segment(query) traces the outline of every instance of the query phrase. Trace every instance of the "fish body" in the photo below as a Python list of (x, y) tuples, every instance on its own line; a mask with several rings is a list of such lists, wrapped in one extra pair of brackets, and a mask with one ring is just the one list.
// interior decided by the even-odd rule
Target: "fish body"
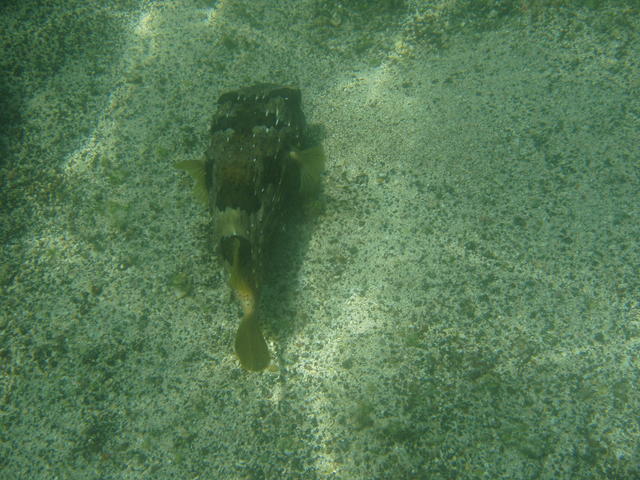
[(317, 146), (306, 149), (305, 119), (301, 106), (301, 94), (297, 88), (260, 84), (223, 93), (218, 100), (210, 131), (210, 144), (203, 161), (189, 161), (178, 163), (177, 167), (188, 171), (196, 180), (195, 195), (210, 208), (216, 228), (216, 240), (218, 251), (229, 275), (229, 282), (243, 310), (243, 315), (236, 335), (235, 350), (242, 366), (247, 370), (260, 371), (270, 364), (270, 354), (260, 328), (257, 312), (258, 298), (263, 271), (264, 249), (273, 230), (279, 224), (284, 209), (290, 205), (298, 203), (307, 191), (316, 189), (324, 162), (323, 150)]

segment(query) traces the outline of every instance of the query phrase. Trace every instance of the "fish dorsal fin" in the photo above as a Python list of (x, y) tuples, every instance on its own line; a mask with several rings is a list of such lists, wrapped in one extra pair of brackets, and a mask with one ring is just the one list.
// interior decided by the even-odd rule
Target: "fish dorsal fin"
[(194, 194), (197, 200), (205, 205), (208, 205), (208, 191), (206, 183), (206, 175), (205, 162), (200, 160), (185, 160), (175, 164), (175, 167), (185, 171), (191, 175), (195, 182), (194, 189)]
[(300, 172), (300, 193), (306, 197), (310, 197), (314, 195), (319, 191), (321, 182), (321, 175), (324, 170), (325, 160), (324, 150), (321, 144), (319, 144), (304, 150), (295, 150), (290, 153), (291, 158), (298, 163)]

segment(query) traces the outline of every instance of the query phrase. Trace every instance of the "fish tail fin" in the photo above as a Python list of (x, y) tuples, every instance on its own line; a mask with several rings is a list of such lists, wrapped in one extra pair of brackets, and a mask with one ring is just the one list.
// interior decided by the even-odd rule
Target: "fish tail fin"
[(290, 154), (291, 158), (298, 163), (300, 172), (300, 193), (307, 197), (312, 196), (319, 192), (321, 181), (321, 174), (323, 173), (325, 164), (325, 156), (322, 144), (317, 145), (301, 151), (294, 150)]
[(259, 326), (255, 311), (256, 305), (256, 291), (243, 265), (240, 256), (240, 239), (236, 238), (233, 247), (233, 253), (231, 269), (230, 283), (242, 307), (244, 314), (237, 331), (235, 343), (235, 350), (243, 368), (250, 371), (261, 371), (270, 365), (270, 356), (268, 348)]
[(250, 371), (261, 371), (270, 365), (270, 356), (268, 348), (259, 326), (255, 313), (252, 311), (244, 315), (237, 331), (235, 342), (235, 350), (238, 357), (243, 368)]

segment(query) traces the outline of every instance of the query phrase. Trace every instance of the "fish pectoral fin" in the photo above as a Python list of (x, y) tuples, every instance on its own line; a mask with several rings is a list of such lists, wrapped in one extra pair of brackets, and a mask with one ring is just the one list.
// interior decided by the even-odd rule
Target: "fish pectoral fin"
[(298, 163), (300, 172), (300, 193), (306, 196), (311, 196), (317, 193), (320, 188), (321, 180), (321, 174), (323, 173), (325, 164), (325, 156), (322, 144), (317, 145), (301, 151), (294, 150), (290, 153), (290, 157)]
[(195, 182), (194, 191), (194, 195), (198, 201), (207, 206), (208, 200), (208, 191), (206, 183), (206, 175), (205, 162), (200, 160), (187, 160), (176, 163), (174, 167), (185, 171), (191, 175)]
[(235, 343), (235, 350), (238, 357), (243, 368), (250, 371), (261, 371), (268, 367), (270, 362), (270, 354), (254, 313), (249, 313), (243, 317), (237, 331)]
[(200, 160), (187, 160), (179, 162), (175, 163), (175, 168), (186, 171), (197, 181), (205, 178), (205, 165), (204, 161)]

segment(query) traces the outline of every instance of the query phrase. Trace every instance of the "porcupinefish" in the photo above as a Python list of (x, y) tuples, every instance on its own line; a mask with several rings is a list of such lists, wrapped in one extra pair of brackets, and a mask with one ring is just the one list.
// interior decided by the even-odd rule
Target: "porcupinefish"
[(270, 354), (261, 330), (257, 313), (258, 297), (263, 270), (264, 248), (271, 233), (281, 220), (285, 207), (297, 204), (318, 190), (324, 163), (324, 155), (321, 145), (310, 146), (306, 135), (305, 119), (301, 106), (301, 92), (296, 88), (266, 84), (260, 84), (223, 93), (218, 100), (210, 131), (210, 144), (203, 160), (179, 162), (176, 167), (187, 171), (195, 180), (194, 193), (197, 199), (208, 205), (215, 223), (217, 250), (229, 274), (229, 282), (242, 308), (243, 314), (235, 339), (235, 351), (243, 368), (252, 371), (261, 371), (270, 364)]

